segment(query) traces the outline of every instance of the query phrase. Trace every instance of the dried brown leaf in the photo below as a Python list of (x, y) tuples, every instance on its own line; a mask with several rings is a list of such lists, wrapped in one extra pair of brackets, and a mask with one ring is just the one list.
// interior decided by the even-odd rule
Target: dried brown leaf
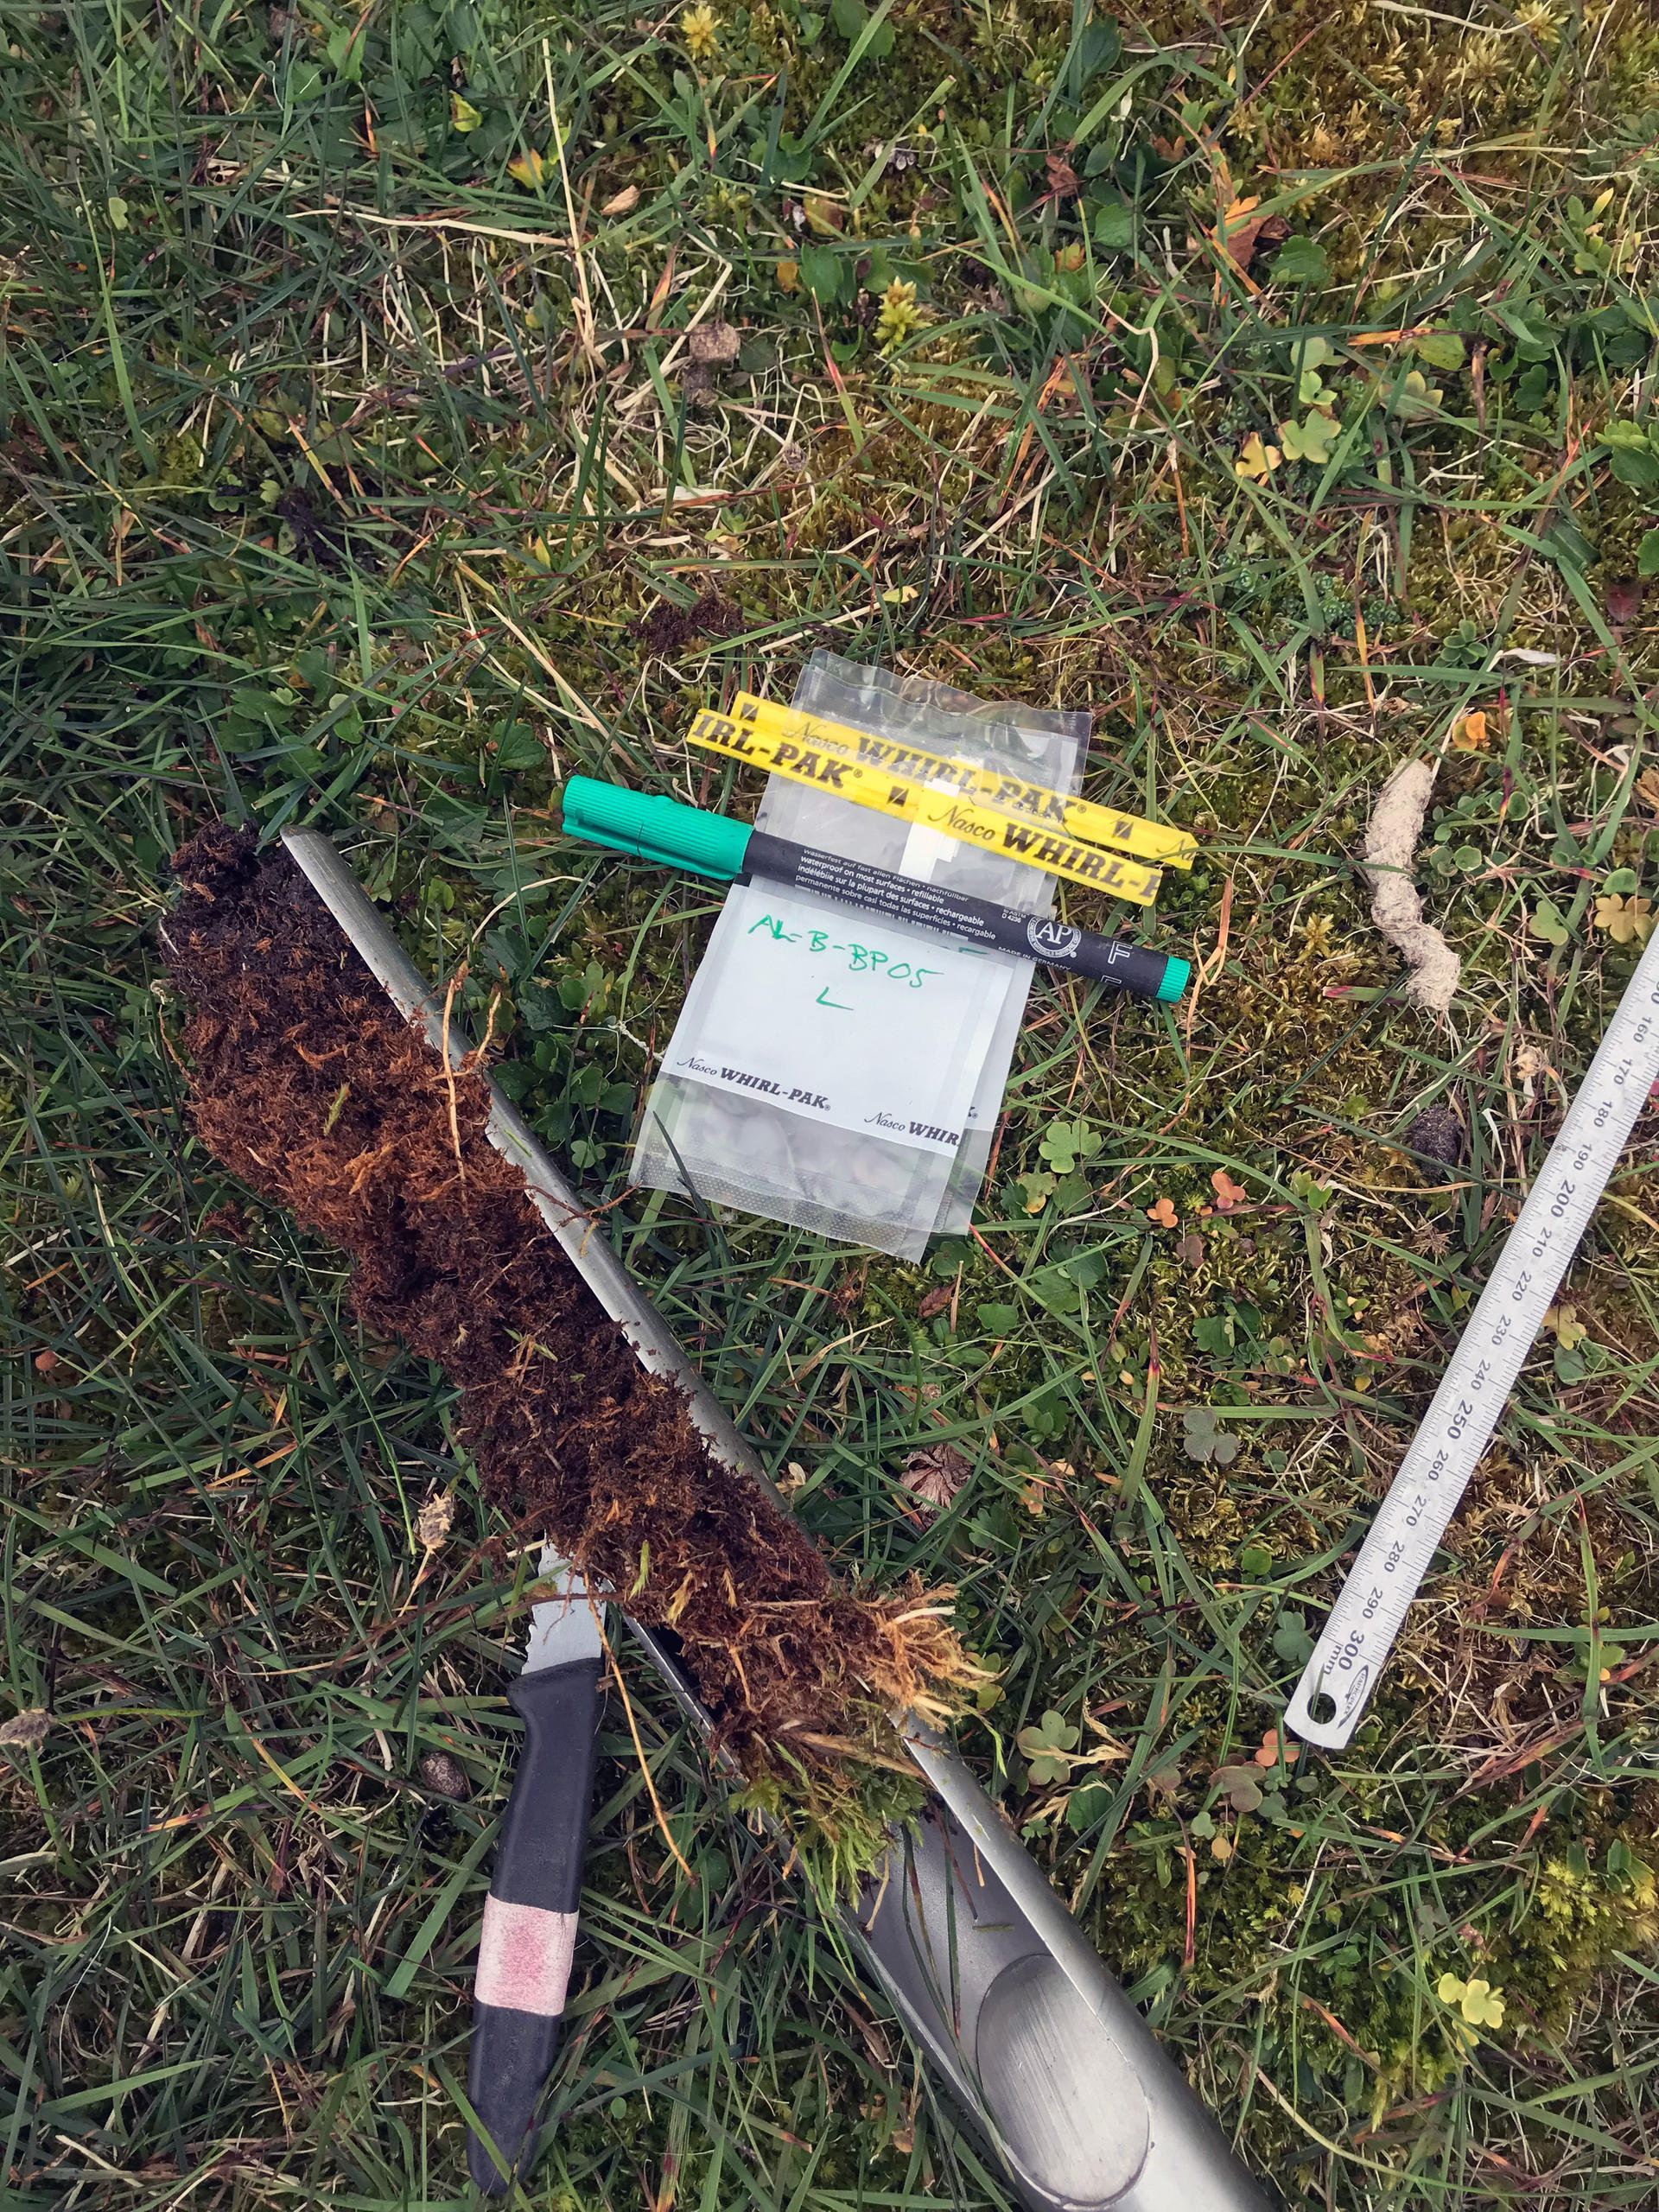
[(950, 1504), (971, 1474), (971, 1462), (957, 1448), (945, 1443), (912, 1452), (904, 1462), (903, 1481), (919, 1503), (936, 1510)]
[(1633, 576), (1608, 579), (1603, 586), (1604, 606), (1609, 622), (1616, 626), (1622, 626), (1637, 619), (1642, 610), (1645, 588), (1642, 581)]
[(1055, 152), (1049, 152), (1045, 157), (1049, 191), (1059, 197), (1077, 198), (1080, 192), (1079, 181), (1072, 167), (1064, 156)]

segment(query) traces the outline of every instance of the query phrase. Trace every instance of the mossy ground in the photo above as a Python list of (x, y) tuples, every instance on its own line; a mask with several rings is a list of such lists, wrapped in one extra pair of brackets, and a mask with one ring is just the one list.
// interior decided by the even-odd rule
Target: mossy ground
[[(1650, 2204), (1655, 1804), (1647, 1693), (1659, 1503), (1650, 1387), (1659, 1198), (1649, 1132), (1615, 1187), (1355, 1744), (1329, 1760), (1269, 1740), (1343, 1551), (1379, 1496), (1637, 950), (1626, 925), (1653, 880), (1657, 445), (1649, 440), (1659, 29), (1642, 6), (1159, 8), (1112, 25), (1068, 7), (761, 3), (683, 14), (478, 4), (139, 10), (9, 7), (1, 524), (12, 709), (7, 739), (8, 1664), (23, 1730), (6, 1752), (10, 1948), (0, 1970), (10, 2189), (19, 2205), (169, 2203), (206, 2169), (213, 2203), (455, 2197), (472, 1942), (512, 1753), (501, 1672), (518, 1619), (438, 1373), (356, 1331), (334, 1257), (229, 1188), (184, 1135), (175, 1032), (153, 944), (165, 858), (208, 816), (328, 827), (423, 965), (496, 1020), (504, 1082), (566, 1161), (816, 1535), (849, 1575), (955, 1580), (959, 1624), (1000, 1677), (963, 1745), (1254, 2165), (1298, 2205)], [(574, 771), (743, 806), (753, 796), (683, 747), (690, 707), (743, 686), (784, 695), (816, 644), (980, 691), (1094, 710), (1090, 791), (1192, 827), (1205, 852), (1142, 926), (1201, 964), (1202, 988), (1166, 1019), (1039, 976), (976, 1230), (913, 1268), (625, 1191), (628, 1136), (715, 911), (710, 896), (563, 842), (555, 795)], [(1002, 2202), (815, 1916), (636, 1669), (632, 1709), (689, 1882), (663, 1837), (620, 1706), (608, 1722), (576, 2007), (538, 2199), (581, 2205)], [(1445, 1026), (1407, 1008), (1353, 862), (1373, 791), (1401, 757), (1443, 747), (1422, 880), (1465, 976)], [(936, 1514), (902, 1480), (910, 1455), (948, 1443), (968, 1478)], [(1455, 1172), (1408, 1149), (1414, 1115), (1450, 1102), (1467, 1135)], [(683, 336), (695, 315), (734, 326), (736, 360), (696, 375)], [(640, 621), (715, 594), (728, 613), (658, 649)], [(1440, 1997), (1446, 1975), (1499, 1993), (1501, 2024)], [(441, 1748), (471, 1777), (459, 1804), (423, 1778)], [(447, 1491), (456, 1519), (429, 1553), (416, 1515)]]

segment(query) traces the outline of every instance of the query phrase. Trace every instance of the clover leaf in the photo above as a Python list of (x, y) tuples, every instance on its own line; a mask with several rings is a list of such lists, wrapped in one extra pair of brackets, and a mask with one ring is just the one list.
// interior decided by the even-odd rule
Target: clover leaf
[(1457, 2005), (1464, 2019), (1471, 2025), (1502, 2026), (1505, 2001), (1485, 1978), (1473, 1977), (1466, 1981), (1449, 1971), (1440, 1978), (1436, 1993), (1444, 2004)]
[(1306, 460), (1321, 467), (1328, 461), (1339, 433), (1340, 425), (1330, 416), (1314, 408), (1300, 426), (1292, 419), (1278, 425), (1283, 454), (1289, 460)]
[(1305, 1170), (1298, 1168), (1289, 1178), (1289, 1187), (1294, 1198), (1311, 1211), (1321, 1211), (1329, 1201), (1332, 1192)]
[(1393, 410), (1401, 420), (1408, 422), (1429, 419), (1438, 411), (1443, 395), (1441, 389), (1430, 387), (1421, 372), (1413, 370), (1406, 375), (1393, 399)]
[(1315, 1649), (1314, 1639), (1308, 1634), (1305, 1616), (1296, 1611), (1287, 1611), (1281, 1615), (1272, 1638), (1273, 1649), (1276, 1656), (1287, 1664), (1299, 1669), (1305, 1666)]
[(1041, 1170), (1029, 1172), (1015, 1184), (1024, 1211), (1029, 1215), (1038, 1214), (1042, 1211), (1057, 1187), (1058, 1179), (1053, 1174)]
[(1263, 1794), (1259, 1773), (1248, 1765), (1227, 1764), (1217, 1769), (1212, 1777), (1213, 1785), (1220, 1789), (1235, 1810), (1243, 1813), (1254, 1812), (1262, 1806)]
[(1570, 938), (1570, 929), (1566, 918), (1550, 899), (1541, 898), (1535, 904), (1528, 926), (1529, 934), (1558, 947), (1567, 944)]
[(1083, 1121), (1062, 1122), (1054, 1122), (1043, 1135), (1039, 1148), (1046, 1165), (1060, 1174), (1071, 1173), (1080, 1162), (1092, 1158), (1103, 1148), (1103, 1134)]
[(1016, 1745), (1027, 1760), (1031, 1782), (1038, 1785), (1068, 1781), (1071, 1770), (1071, 1754), (1075, 1751), (1079, 1740), (1079, 1729), (1065, 1721), (1058, 1712), (1052, 1709), (1044, 1712), (1039, 1724), (1028, 1726), (1016, 1733)]
[(1588, 1334), (1587, 1326), (1578, 1319), (1576, 1309), (1571, 1305), (1554, 1304), (1547, 1310), (1544, 1318), (1544, 1325), (1553, 1332), (1561, 1347), (1570, 1352), (1574, 1351)]
[(1594, 925), (1622, 945), (1635, 941), (1645, 944), (1654, 925), (1650, 900), (1637, 894), (1624, 899), (1616, 895), (1601, 895), (1595, 900)]
[(1214, 1412), (1207, 1407), (1187, 1408), (1183, 1414), (1183, 1447), (1187, 1456), (1198, 1463), (1225, 1466), (1236, 1458), (1241, 1448), (1238, 1438), (1217, 1430)]

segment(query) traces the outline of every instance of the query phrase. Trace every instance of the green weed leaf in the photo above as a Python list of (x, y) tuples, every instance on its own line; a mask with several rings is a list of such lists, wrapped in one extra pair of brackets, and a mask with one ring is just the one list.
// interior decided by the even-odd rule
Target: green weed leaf
[(1273, 261), (1272, 274), (1274, 281), (1302, 286), (1322, 286), (1329, 275), (1329, 263), (1324, 249), (1313, 238), (1295, 235), (1285, 240)]
[(1415, 348), (1418, 358), (1434, 369), (1443, 372), (1452, 372), (1462, 367), (1465, 357), (1463, 340), (1456, 334), (1451, 332), (1430, 333), (1417, 340)]
[(1126, 202), (1110, 201), (1098, 207), (1095, 214), (1093, 227), (1096, 243), (1109, 251), (1128, 252), (1134, 246), (1135, 231), (1133, 210)]
[(851, 263), (830, 247), (812, 244), (804, 245), (799, 258), (800, 280), (823, 307), (829, 307), (839, 300), (850, 280)]
[(1192, 1335), (1195, 1347), (1214, 1357), (1225, 1358), (1234, 1347), (1234, 1325), (1230, 1316), (1204, 1316), (1194, 1322)]

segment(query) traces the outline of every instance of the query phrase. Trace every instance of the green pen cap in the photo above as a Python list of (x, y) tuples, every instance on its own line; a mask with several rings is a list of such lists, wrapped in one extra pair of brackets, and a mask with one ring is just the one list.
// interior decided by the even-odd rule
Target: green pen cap
[(742, 872), (751, 831), (749, 825), (659, 796), (647, 794), (579, 775), (568, 780), (562, 797), (565, 833), (661, 864), (677, 868), (717, 880), (730, 880)]
[(1179, 957), (1166, 955), (1166, 966), (1156, 995), (1157, 1000), (1163, 1002), (1179, 1001), (1185, 991), (1191, 975), (1191, 963)]

